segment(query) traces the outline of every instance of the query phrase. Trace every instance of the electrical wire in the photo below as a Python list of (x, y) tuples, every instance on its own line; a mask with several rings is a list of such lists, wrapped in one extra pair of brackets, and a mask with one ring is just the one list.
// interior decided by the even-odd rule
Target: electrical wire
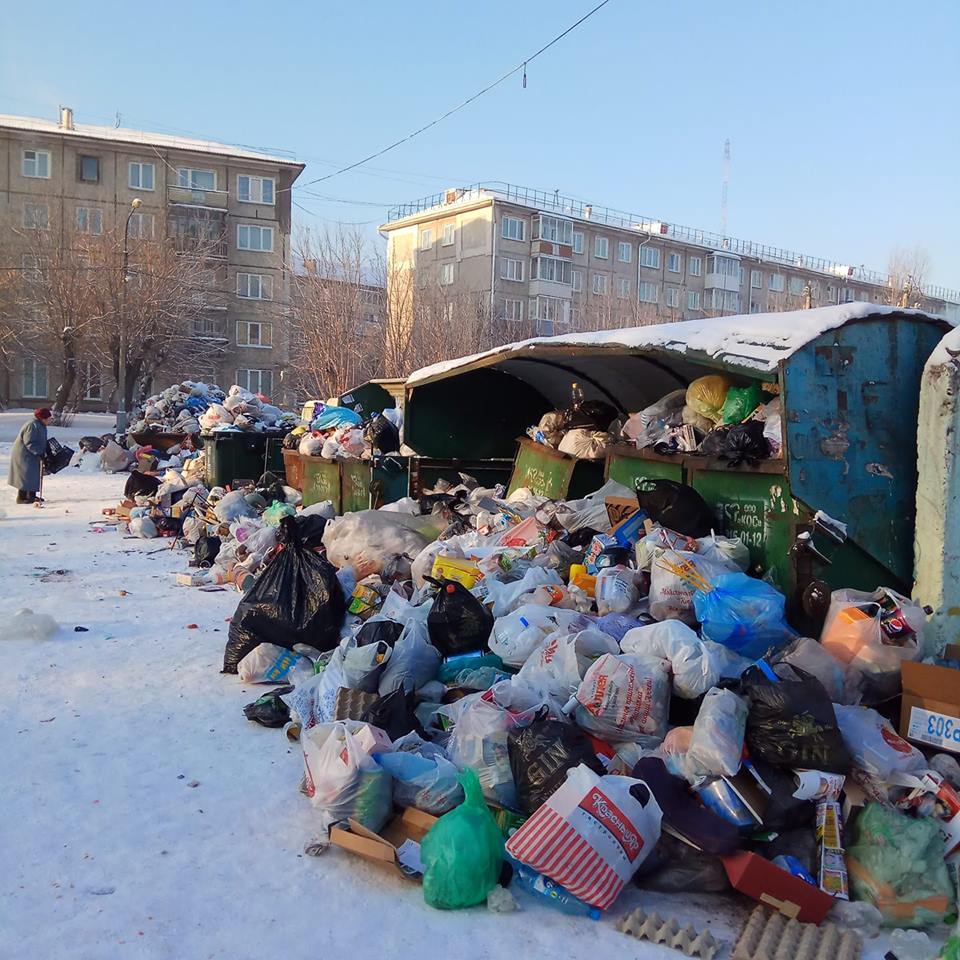
[(307, 187), (325, 181), (361, 166), (371, 160), (383, 155), (435, 126), (475, 101), (521, 71), (526, 75), (526, 69), (529, 64), (608, 4), (611, 0), (603, 0), (586, 14), (516, 66), (479, 91), (459, 103), (441, 115), (401, 138), (361, 159), (301, 185)]

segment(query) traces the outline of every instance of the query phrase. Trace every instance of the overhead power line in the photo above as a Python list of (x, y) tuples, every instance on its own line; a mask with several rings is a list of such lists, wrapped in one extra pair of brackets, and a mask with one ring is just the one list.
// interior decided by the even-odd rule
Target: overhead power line
[(409, 141), (443, 121), (475, 101), (521, 71), (526, 75), (526, 69), (529, 64), (608, 4), (611, 0), (603, 0), (578, 20), (510, 70), (479, 91), (467, 98), (434, 119), (406, 135), (363, 158), (301, 185), (305, 187), (322, 182), (359, 167)]

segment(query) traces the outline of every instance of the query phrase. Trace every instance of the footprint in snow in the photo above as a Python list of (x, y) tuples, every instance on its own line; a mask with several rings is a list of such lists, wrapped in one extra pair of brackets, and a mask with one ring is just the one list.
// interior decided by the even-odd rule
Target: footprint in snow
[(116, 888), (113, 886), (104, 886), (100, 887), (90, 887), (87, 892), (96, 896), (106, 896), (115, 893)]

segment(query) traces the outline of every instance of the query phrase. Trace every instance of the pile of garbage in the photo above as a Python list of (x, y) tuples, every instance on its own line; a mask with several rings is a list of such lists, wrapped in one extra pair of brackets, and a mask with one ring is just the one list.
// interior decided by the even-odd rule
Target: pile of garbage
[(129, 433), (138, 434), (151, 432), (195, 434), (228, 431), (239, 432), (283, 432), (291, 429), (299, 423), (299, 417), (270, 403), (268, 398), (234, 385), (225, 393), (218, 386), (187, 380), (151, 397), (133, 411)]
[(726, 375), (714, 374), (695, 379), (687, 388), (674, 391), (642, 410), (622, 419), (614, 407), (604, 401), (585, 401), (578, 385), (573, 383), (571, 404), (567, 409), (547, 412), (527, 433), (529, 438), (581, 459), (603, 459), (611, 443), (628, 443), (642, 449), (649, 448), (662, 455), (693, 453), (728, 460), (734, 466), (782, 456), (781, 407), (778, 384), (751, 382), (736, 386)]
[(402, 426), (402, 413), (399, 409), (388, 408), (376, 413), (367, 422), (356, 412), (346, 407), (317, 404), (313, 418), (309, 424), (303, 424), (293, 430), (283, 442), (288, 449), (296, 449), (301, 455), (320, 457), (328, 460), (357, 458), (370, 459), (377, 456), (400, 452), (400, 430)]
[(269, 542), (274, 552), (232, 618), (222, 669), (246, 682), (274, 685), (244, 710), (249, 720), (284, 730), (304, 753), (302, 790), (316, 810), (317, 849), (336, 846), (422, 880), (425, 901), (433, 907), (510, 909), (520, 889), (566, 912), (596, 919), (613, 906), (626, 884), (675, 893), (737, 891), (805, 923), (837, 922), (874, 936), (881, 925), (919, 929), (957, 915), (952, 866), (960, 850), (960, 773), (953, 734), (935, 720), (937, 738), (901, 719), (899, 734), (889, 714), (910, 667), (945, 670), (956, 687), (958, 661), (924, 664), (924, 610), (892, 589), (835, 591), (818, 637), (800, 635), (786, 616), (786, 598), (771, 583), (750, 575), (750, 550), (737, 538), (722, 535), (708, 506), (691, 487), (663, 480), (638, 493), (611, 481), (586, 498), (555, 503), (521, 489), (511, 495), (464, 480), (385, 508), (320, 519), (306, 511), (284, 515), (268, 537), (259, 526), (240, 542)]

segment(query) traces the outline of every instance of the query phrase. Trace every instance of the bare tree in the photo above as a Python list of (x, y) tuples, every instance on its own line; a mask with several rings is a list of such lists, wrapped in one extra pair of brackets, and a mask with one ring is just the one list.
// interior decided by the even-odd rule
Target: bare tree
[(929, 253), (919, 245), (911, 248), (895, 248), (889, 258), (887, 267), (888, 281), (883, 293), (884, 302), (891, 305), (903, 307), (920, 308), (926, 305), (923, 290), (929, 270)]

